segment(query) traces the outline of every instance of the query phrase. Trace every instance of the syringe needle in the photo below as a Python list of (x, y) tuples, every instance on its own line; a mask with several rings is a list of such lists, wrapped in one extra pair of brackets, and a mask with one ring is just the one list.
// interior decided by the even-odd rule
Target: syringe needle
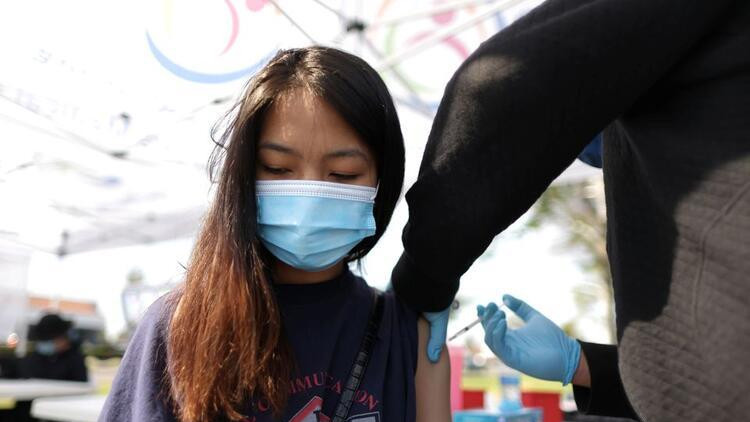
[(467, 332), (473, 327), (478, 324), (481, 323), (481, 318), (477, 318), (477, 319), (468, 325), (457, 332), (452, 336), (448, 339), (448, 341), (452, 341), (453, 340), (459, 336)]
[[(448, 341), (452, 341), (453, 340), (459, 336), (467, 332), (472, 328), (478, 324), (481, 323), (482, 319), (481, 318), (477, 318), (477, 319), (460, 330), (448, 339)], [(501, 304), (499, 308), (500, 309), (507, 308), (504, 304)]]

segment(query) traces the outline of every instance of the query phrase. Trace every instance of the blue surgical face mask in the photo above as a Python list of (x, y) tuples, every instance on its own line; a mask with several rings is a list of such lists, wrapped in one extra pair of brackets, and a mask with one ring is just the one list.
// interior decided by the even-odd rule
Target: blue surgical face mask
[(37, 341), (35, 344), (35, 351), (40, 354), (47, 356), (53, 356), (56, 352), (56, 347), (54, 341)]
[(374, 235), (376, 227), (373, 212), (374, 199), (377, 192), (375, 188), (318, 181), (290, 180), (282, 181), (257, 181), (256, 188), (258, 211), (258, 235), (268, 250), (279, 259), (290, 266), (307, 271), (320, 271), (330, 267), (343, 259), (362, 239)]

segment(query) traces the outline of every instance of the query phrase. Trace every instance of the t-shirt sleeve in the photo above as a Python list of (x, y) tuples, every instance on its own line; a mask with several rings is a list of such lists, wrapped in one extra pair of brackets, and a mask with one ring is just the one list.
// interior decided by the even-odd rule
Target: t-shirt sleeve
[(417, 327), (418, 313), (412, 309), (399, 299), (393, 290), (384, 292), (385, 304), (386, 307), (379, 331), (379, 337), (391, 337), (391, 348), (396, 347), (399, 351), (401, 358), (412, 378), (416, 373), (418, 349), (418, 331)]
[[(418, 358), (418, 346), (417, 313), (408, 307), (396, 297), (393, 291), (385, 293), (386, 311), (381, 330), (387, 330), (387, 334), (381, 331), (381, 338), (389, 337), (389, 361), (385, 379), (391, 384), (388, 398), (391, 402), (398, 401), (403, 413), (399, 413), (399, 418), (394, 420), (412, 421), (416, 420), (416, 385), (415, 380)], [(402, 391), (396, 386), (403, 385)]]
[(389, 295), (394, 307), (396, 323), (401, 337), (404, 342), (412, 368), (412, 375), (416, 374), (418, 358), (418, 331), (417, 326), (418, 314), (397, 298), (393, 292), (390, 292)]
[(126, 351), (102, 411), (99, 417), (99, 422), (170, 422), (176, 420), (171, 410), (168, 386), (166, 378), (166, 330), (169, 319), (168, 305), (166, 297), (161, 297), (147, 311), (135, 332)]

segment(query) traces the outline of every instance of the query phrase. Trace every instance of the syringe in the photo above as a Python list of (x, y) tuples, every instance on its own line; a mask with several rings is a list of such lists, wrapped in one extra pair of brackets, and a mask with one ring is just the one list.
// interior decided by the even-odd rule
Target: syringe
[[(447, 340), (451, 341), (463, 334), (467, 332), (472, 328), (480, 323), (481, 323), (482, 319), (481, 318), (477, 318), (477, 319), (466, 326), (457, 332)], [(503, 304), (501, 304), (498, 310), (505, 308), (508, 308)]]
[(448, 339), (448, 341), (452, 341), (453, 340), (459, 336), (467, 332), (476, 325), (480, 323), (481, 323), (481, 318), (477, 318), (477, 319), (457, 332), (452, 336)]

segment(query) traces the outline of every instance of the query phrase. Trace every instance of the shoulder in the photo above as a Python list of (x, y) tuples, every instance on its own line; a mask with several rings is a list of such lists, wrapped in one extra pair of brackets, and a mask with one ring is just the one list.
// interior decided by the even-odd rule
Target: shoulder
[(154, 301), (147, 309), (142, 318), (142, 322), (147, 322), (156, 325), (157, 327), (166, 328), (174, 314), (179, 311), (179, 290), (173, 290), (163, 295)]
[(166, 342), (169, 323), (175, 307), (173, 299), (174, 294), (170, 292), (160, 297), (149, 306), (141, 318), (129, 341), (121, 366), (150, 366), (159, 361), (163, 361), (166, 354)]
[(128, 345), (99, 420), (131, 422), (138, 420), (169, 421), (173, 420), (167, 398), (168, 394), (164, 383), (167, 365), (166, 358), (166, 346), (167, 330), (174, 306), (174, 293), (168, 293), (155, 301), (144, 314)]
[(355, 295), (367, 301), (372, 302), (375, 294), (381, 295), (384, 302), (384, 322), (388, 322), (391, 320), (398, 325), (412, 327), (416, 330), (417, 319), (418, 313), (409, 307), (397, 296), (393, 290), (381, 290), (371, 286), (361, 277), (357, 275), (352, 275), (355, 281), (356, 291)]
[(386, 336), (391, 336), (392, 340), (402, 344), (403, 353), (407, 354), (412, 365), (412, 370), (416, 372), (419, 342), (420, 337), (418, 329), (418, 320), (420, 319), (418, 313), (406, 305), (397, 297), (393, 290), (382, 292), (385, 303), (384, 320), (387, 316), (390, 322), (381, 327), (381, 335)]
[(416, 329), (418, 317), (418, 313), (408, 306), (396, 295), (393, 290), (382, 292), (387, 308), (391, 309), (400, 324), (405, 324), (412, 326)]
[(397, 296), (393, 290), (389, 290), (383, 291), (370, 286), (362, 277), (353, 274), (355, 285), (356, 296), (371, 303), (375, 294), (381, 295), (384, 303), (384, 307), (379, 336), (397, 335), (411, 342), (416, 350), (417, 341), (417, 325), (418, 313), (408, 306)]
[(145, 342), (149, 343), (154, 342), (163, 342), (166, 338), (170, 320), (177, 307), (178, 297), (173, 291), (160, 297), (149, 306), (141, 318), (128, 346), (128, 352), (132, 348)]
[(163, 361), (166, 351), (166, 342), (170, 320), (176, 309), (179, 296), (173, 291), (160, 297), (147, 308), (130, 340), (122, 364), (132, 364), (147, 365), (157, 361)]

